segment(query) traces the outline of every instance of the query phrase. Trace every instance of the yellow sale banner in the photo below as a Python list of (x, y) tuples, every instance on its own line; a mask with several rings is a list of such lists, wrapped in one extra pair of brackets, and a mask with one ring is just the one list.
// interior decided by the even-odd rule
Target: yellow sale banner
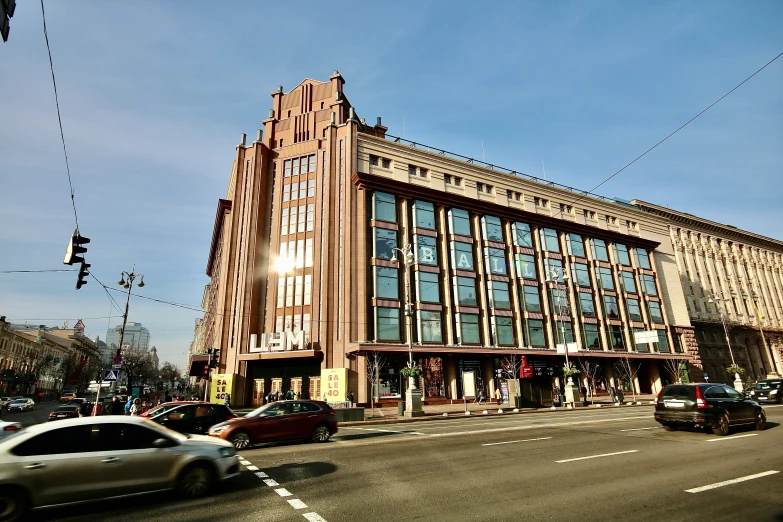
[(348, 368), (321, 369), (321, 389), (323, 397), (318, 398), (330, 402), (344, 402), (346, 399), (346, 391), (348, 376)]
[(211, 376), (210, 393), (210, 398), (209, 402), (223, 404), (227, 393), (233, 397), (233, 383), (235, 374), (215, 374)]

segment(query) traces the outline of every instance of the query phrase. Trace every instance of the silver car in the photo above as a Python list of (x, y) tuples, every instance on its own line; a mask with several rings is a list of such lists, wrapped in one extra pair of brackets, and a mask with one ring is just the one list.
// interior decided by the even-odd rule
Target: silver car
[(17, 412), (34, 410), (35, 404), (33, 400), (28, 398), (23, 398), (14, 400), (7, 405), (7, 411), (10, 412), (17, 411)]
[(209, 493), (216, 481), (233, 477), (239, 473), (238, 457), (232, 445), (225, 441), (205, 436), (184, 436), (141, 417), (117, 416), (100, 416), (63, 420), (58, 422), (34, 425), (0, 441), (0, 521), (22, 521), (29, 510), (120, 497), (173, 488), (185, 497), (200, 497)]

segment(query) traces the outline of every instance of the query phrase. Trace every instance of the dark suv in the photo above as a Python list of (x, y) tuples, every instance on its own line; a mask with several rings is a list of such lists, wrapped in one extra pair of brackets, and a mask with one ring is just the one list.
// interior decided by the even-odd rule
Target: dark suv
[(731, 426), (755, 424), (756, 429), (763, 430), (766, 422), (766, 417), (763, 409), (759, 404), (732, 388), (722, 384), (698, 383), (696, 384), (677, 384), (667, 385), (658, 395), (655, 401), (655, 419), (668, 431), (673, 431), (679, 427), (686, 426), (711, 429), (717, 435), (728, 435)]
[(783, 379), (766, 379), (758, 382), (754, 389), (750, 390), (749, 395), (750, 398), (758, 402), (771, 402), (780, 404), (783, 403)]

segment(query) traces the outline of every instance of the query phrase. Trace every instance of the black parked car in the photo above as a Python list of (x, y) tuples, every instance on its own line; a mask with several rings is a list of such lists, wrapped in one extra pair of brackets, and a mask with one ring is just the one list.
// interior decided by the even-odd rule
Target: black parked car
[(717, 435), (728, 435), (731, 426), (755, 424), (756, 429), (761, 430), (765, 429), (766, 417), (763, 409), (758, 403), (732, 388), (723, 384), (699, 383), (697, 384), (679, 384), (667, 385), (659, 394), (655, 401), (655, 418), (668, 432), (686, 426), (711, 429)]
[(207, 435), (208, 431), (210, 427), (236, 417), (236, 416), (229, 408), (224, 405), (216, 404), (185, 404), (168, 410), (162, 413), (150, 417), (151, 420), (175, 431), (182, 433), (187, 433)]
[(755, 388), (751, 390), (748, 395), (752, 399), (758, 402), (770, 402), (779, 404), (783, 403), (783, 379), (766, 379), (758, 382)]

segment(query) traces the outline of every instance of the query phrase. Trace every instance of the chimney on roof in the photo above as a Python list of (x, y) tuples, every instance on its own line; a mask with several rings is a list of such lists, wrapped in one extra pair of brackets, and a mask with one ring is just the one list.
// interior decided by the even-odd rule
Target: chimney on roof
[(242, 133), (241, 136), (240, 141), (240, 145), (244, 147), (245, 145), (246, 147), (246, 139), (247, 137), (245, 133)]

